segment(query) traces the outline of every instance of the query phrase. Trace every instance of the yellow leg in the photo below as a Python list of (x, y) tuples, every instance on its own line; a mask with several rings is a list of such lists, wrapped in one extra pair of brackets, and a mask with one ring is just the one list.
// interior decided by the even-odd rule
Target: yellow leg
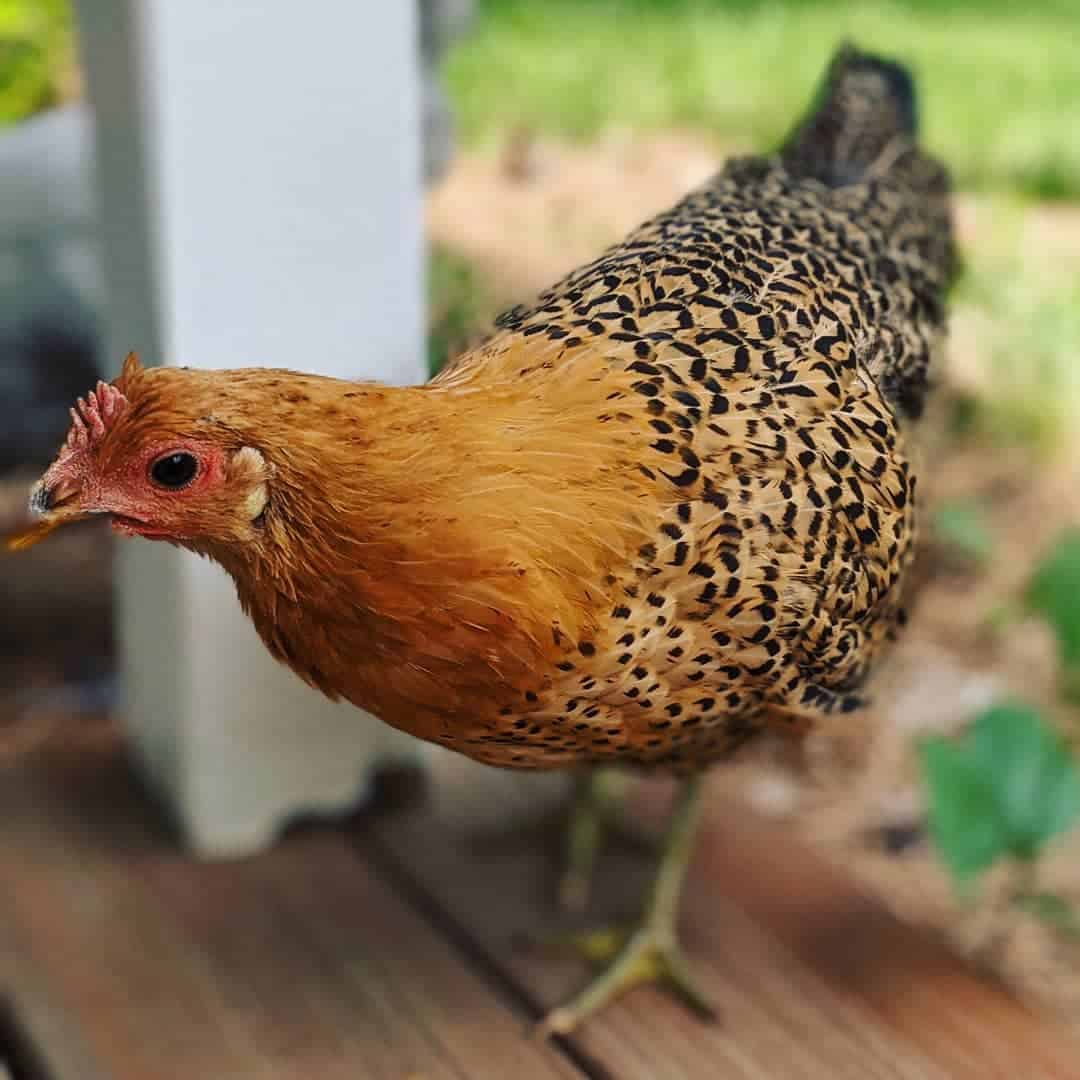
[(696, 829), (702, 781), (696, 776), (683, 782), (673, 814), (659, 868), (650, 893), (643, 918), (638, 925), (628, 930), (607, 930), (587, 933), (572, 940), (576, 948), (593, 961), (610, 961), (609, 966), (570, 1002), (553, 1010), (538, 1026), (538, 1035), (567, 1034), (587, 1018), (632, 987), (648, 982), (660, 982), (673, 991), (702, 1016), (713, 1019), (716, 1015), (711, 1003), (695, 984), (678, 944), (676, 927), (680, 895)]

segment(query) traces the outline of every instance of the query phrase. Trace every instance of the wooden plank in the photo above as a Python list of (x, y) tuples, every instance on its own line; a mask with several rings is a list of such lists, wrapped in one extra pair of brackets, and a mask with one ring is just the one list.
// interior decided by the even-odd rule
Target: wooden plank
[(0, 985), (11, 1004), (10, 1021), (20, 1041), (31, 1049), (33, 1059), (42, 1065), (42, 1076), (55, 1080), (77, 1077), (87, 1080), (110, 1080), (100, 1071), (99, 1064), (80, 1030), (51, 991), (46, 974), (28, 948), (26, 939), (5, 915), (0, 923)]
[[(714, 799), (685, 895), (685, 940), (691, 961), (725, 1016), (722, 1025), (705, 1025), (654, 989), (639, 989), (592, 1021), (572, 1041), (586, 1059), (600, 1062), (617, 1077), (842, 1077), (981, 1078), (992, 1077), (1080, 1077), (1080, 1041), (1053, 1020), (1035, 1016), (927, 936), (897, 922), (799, 842), (791, 830), (753, 817), (746, 809)], [(536, 1016), (579, 986), (586, 973), (578, 962), (542, 949), (521, 949), (513, 940), (523, 932), (551, 931), (552, 848), (515, 831), (499, 844), (442, 824), (423, 812), (376, 826), (375, 837), (390, 872), (436, 904), (445, 902), (460, 928), (530, 1001)], [(600, 897), (595, 915), (631, 915), (647, 880), (647, 862), (625, 851), (608, 855), (599, 868)], [(488, 801), (482, 776), (450, 768), (440, 803), (466, 798), (475, 804), (474, 823)], [(507, 812), (495, 803), (494, 819)]]
[[(137, 794), (111, 735), (72, 738), (64, 750), (44, 749), (0, 783), (0, 985), (56, 1080), (142, 1080), (146, 1077), (285, 1078), (613, 1077), (955, 1078), (1080, 1076), (1080, 1045), (1050, 1019), (1031, 1015), (924, 935), (896, 923), (791, 835), (722, 800), (713, 803), (686, 897), (686, 941), (693, 963), (724, 1011), (724, 1026), (705, 1026), (652, 990), (637, 991), (589, 1025), (572, 1043), (581, 1070), (558, 1052), (525, 1039), (514, 994), (531, 1001), (533, 1016), (575, 987), (585, 974), (575, 959), (514, 944), (515, 934), (551, 926), (552, 850), (518, 820), (506, 836), (477, 831), (485, 819), (513, 820), (504, 774), (458, 773), (435, 807), (457, 806), (451, 825), (442, 811), (358, 825), (349, 836), (327, 827), (295, 833), (269, 854), (242, 863), (199, 865), (175, 853)], [(622, 849), (600, 866), (600, 911), (628, 915), (647, 878), (648, 862)], [(448, 936), (459, 935), (496, 970), (495, 987), (467, 965)], [(375, 848), (394, 889), (349, 845)], [(524, 802), (534, 800), (538, 789), (523, 777), (513, 785)], [(514, 984), (510, 996), (496, 989), (501, 978)], [(427, 922), (407, 902), (431, 909)]]
[(92, 737), (73, 734), (63, 749), (44, 748), (2, 777), (0, 800), (0, 994), (9, 998), (55, 1080), (189, 1080), (193, 1077), (293, 1080), (356, 1078), (446, 1080), (493, 1075), (550, 1079), (582, 1075), (555, 1047), (535, 1045), (522, 1037), (523, 1018), (460, 959), (460, 955), (381, 881), (341, 832), (327, 827), (296, 832), (270, 852), (240, 863), (198, 864), (179, 854), (158, 825), (153, 811), (135, 790), (114, 733)]
[(801, 963), (818, 972), (834, 994), (863, 1003), (884, 1025), (899, 1033), (945, 1069), (950, 1077), (1080, 1077), (1080, 1038), (1075, 1027), (1054, 1016), (1031, 1011), (989, 975), (978, 973), (931, 934), (903, 924), (859, 889), (854, 883), (796, 839), (789, 828), (750, 816), (739, 829), (729, 826), (736, 809), (723, 799), (715, 804), (700, 845), (698, 877), (723, 890), (731, 881), (735, 900)]

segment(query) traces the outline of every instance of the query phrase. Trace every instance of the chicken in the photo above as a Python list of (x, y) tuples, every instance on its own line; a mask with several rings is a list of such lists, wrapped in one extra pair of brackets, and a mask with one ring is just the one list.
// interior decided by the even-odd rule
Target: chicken
[(916, 147), (912, 82), (901, 66), (843, 47), (831, 62), (817, 105), (776, 154), (732, 160), (715, 179), (526, 305), (504, 314), (491, 338), (422, 387), (395, 388), (266, 369), (218, 371), (142, 367), (130, 356), (118, 379), (78, 401), (67, 442), (31, 495), (39, 520), (26, 544), (65, 521), (103, 512), (121, 534), (165, 540), (214, 559), (234, 578), (241, 604), (272, 654), (327, 696), (347, 699), (409, 733), (499, 767), (544, 768), (617, 764), (669, 769), (682, 778), (669, 843), (640, 926), (620, 939), (610, 967), (574, 1001), (551, 1014), (544, 1030), (564, 1032), (638, 980), (661, 978), (705, 1011), (676, 945), (675, 916), (704, 770), (767, 728), (797, 736), (859, 705), (858, 685), (902, 620), (902, 600), (915, 537), (916, 483), (912, 439), (943, 330), (943, 301), (954, 262), (945, 171)]

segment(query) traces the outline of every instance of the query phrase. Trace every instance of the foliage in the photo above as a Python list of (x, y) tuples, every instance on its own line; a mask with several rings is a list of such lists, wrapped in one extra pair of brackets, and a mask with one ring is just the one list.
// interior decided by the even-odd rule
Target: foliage
[[(1035, 710), (1016, 704), (1001, 704), (982, 712), (964, 738), (957, 742), (941, 737), (925, 738), (919, 749), (929, 797), (929, 826), (935, 845), (960, 886), (966, 888), (997, 860), (1005, 858), (1030, 864), (1052, 839), (1080, 820), (1080, 771), (1066, 748)], [(1024, 892), (1025, 901), (1030, 904), (1032, 893)]]
[[(930, 832), (937, 849), (961, 890), (968, 891), (977, 877), (1001, 859), (1011, 860), (1019, 869), (1011, 901), (1068, 938), (1080, 943), (1080, 916), (1059, 896), (1036, 889), (1034, 865), (1048, 843), (1080, 821), (1080, 765), (1036, 710), (1018, 703), (999, 704), (983, 712), (961, 740), (926, 737), (918, 748), (927, 795)], [(1045, 618), (1055, 634), (1064, 670), (1063, 691), (1075, 700), (1080, 694), (1080, 528), (1065, 530), (1037, 567), (1023, 596), (1024, 608)], [(962, 516), (951, 525), (954, 535), (965, 538), (969, 524)]]
[[(827, 55), (843, 36), (896, 55), (912, 64), (923, 91), (925, 128), (930, 145), (951, 163), (961, 186), (1009, 188), (1046, 199), (1080, 195), (1080, 142), (1072, 137), (1080, 122), (1080, 69), (1074, 61), (1075, 4), (1070, 0), (1042, 0), (1025, 6), (975, 0), (631, 0), (479, 0), (479, 17), (448, 60), (448, 78), (462, 129), (474, 138), (524, 127), (574, 136), (592, 134), (610, 125), (656, 128), (690, 126), (711, 130), (724, 144), (760, 148), (776, 142), (803, 105)], [(69, 0), (0, 0), (0, 123), (16, 120), (67, 96), (75, 72)]]
[(1053, 631), (1057, 641), (1063, 669), (1063, 690), (1066, 696), (1075, 701), (1080, 694), (1080, 529), (1072, 528), (1064, 532), (1038, 566), (1028, 586), (1024, 600), (1026, 609), (1044, 617)]
[(74, 79), (74, 62), (71, 13), (67, 0), (0, 0), (0, 124), (19, 120), (65, 97)]
[(563, 135), (588, 136), (607, 126), (646, 128), (696, 127), (712, 131), (724, 144), (760, 149), (776, 144), (804, 105), (828, 55), (843, 37), (896, 56), (912, 66), (920, 85), (924, 128), (929, 146), (948, 161), (960, 186), (1019, 190), (1038, 199), (1080, 195), (1080, 68), (1075, 59), (1076, 8), (1072, 0), (1038, 0), (1034, 4), (919, 0), (770, 0), (481, 0), (477, 23), (450, 56), (447, 73), (462, 129), (474, 138), (524, 127)]

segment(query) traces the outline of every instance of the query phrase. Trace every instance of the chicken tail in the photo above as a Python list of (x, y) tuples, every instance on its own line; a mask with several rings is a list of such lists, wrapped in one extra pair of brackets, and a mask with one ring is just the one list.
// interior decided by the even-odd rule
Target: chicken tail
[(843, 44), (835, 53), (811, 109), (782, 146), (781, 157), (790, 174), (818, 179), (830, 187), (839, 187), (860, 181), (874, 171), (886, 169), (902, 149), (911, 147), (917, 128), (916, 99), (912, 76), (901, 64), (860, 51), (851, 44)]

